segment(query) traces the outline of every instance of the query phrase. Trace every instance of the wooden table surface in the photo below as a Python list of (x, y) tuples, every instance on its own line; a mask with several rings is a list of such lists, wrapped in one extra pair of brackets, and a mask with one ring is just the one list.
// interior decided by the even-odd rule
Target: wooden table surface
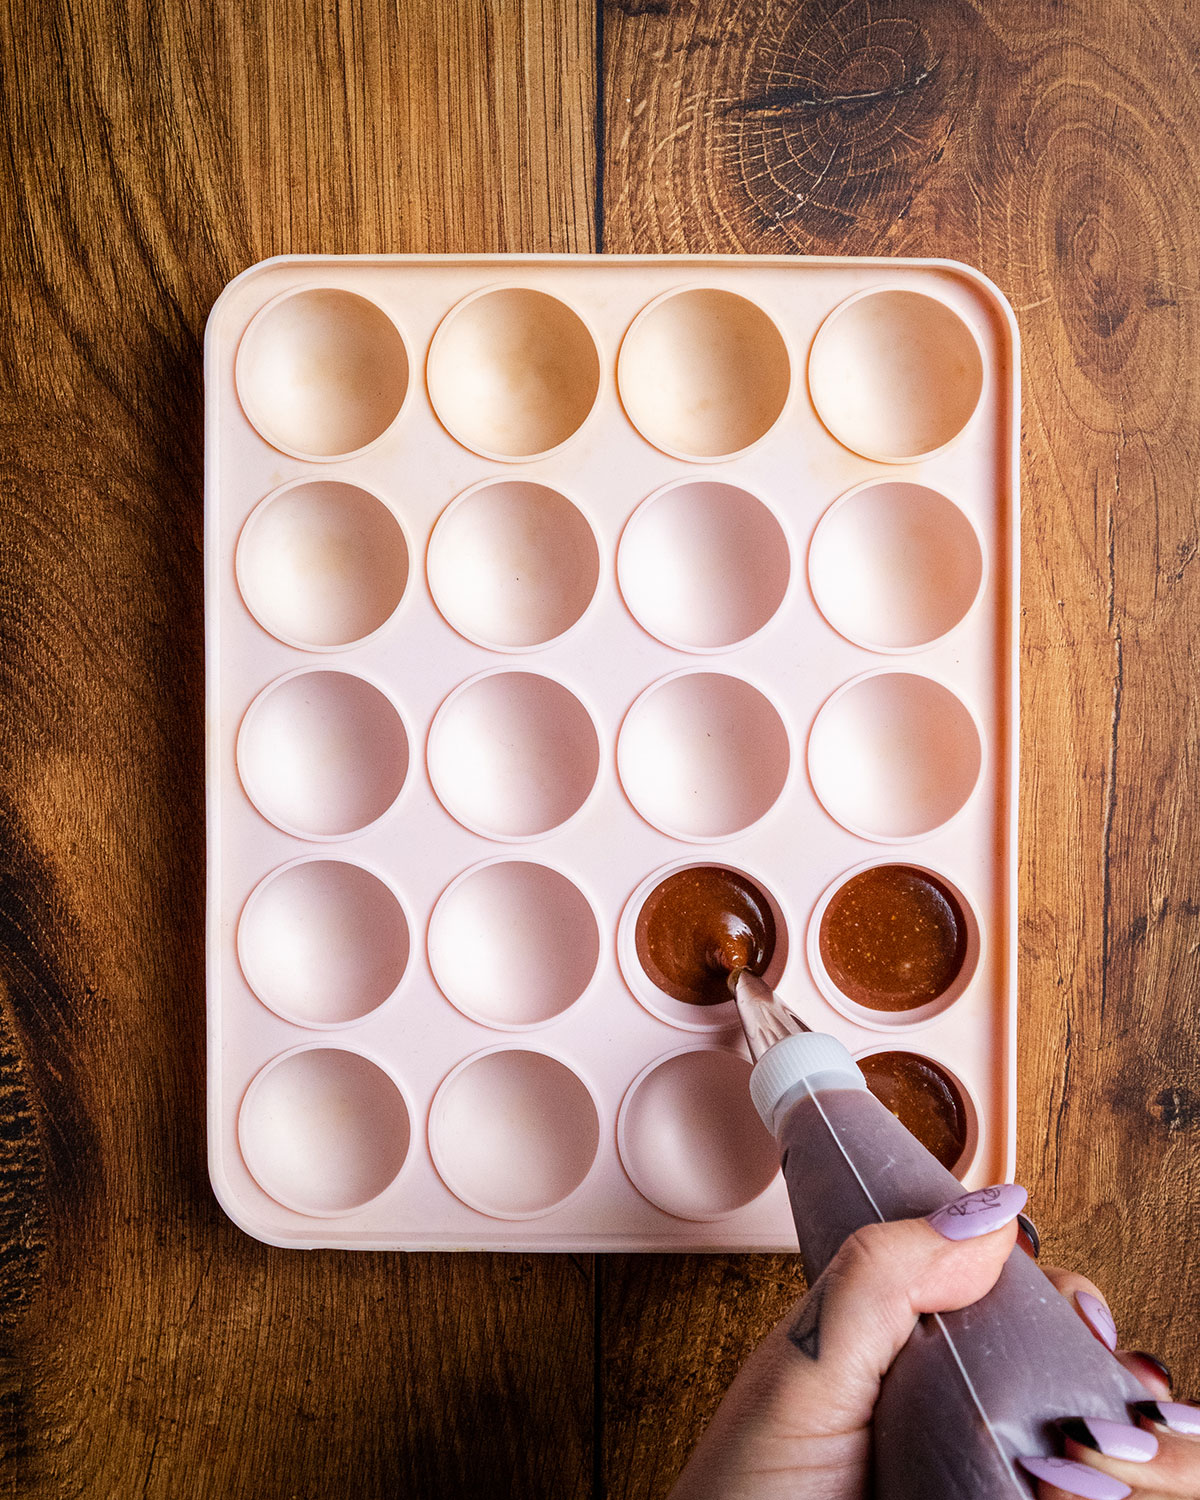
[(892, 253), (959, 257), (986, 270), (1013, 300), (1024, 337), (1019, 1169), (1051, 1261), (1084, 1267), (1108, 1292), (1125, 1342), (1165, 1356), (1183, 1394), (1200, 1395), (1196, 1340), (1200, 798), (1198, 488), (1200, 453), (1200, 14), (1180, 0), (1004, 0), (611, 0), (418, 0), (187, 5), (183, 0), (10, 0), (5, 12), (0, 218), (4, 252), (0, 862), (0, 1412), (4, 1493), (32, 1497), (644, 1497), (663, 1495), (743, 1356), (803, 1285), (794, 1257), (297, 1254), (256, 1244), (225, 1220), (208, 1189), (204, 1155), (204, 902), (201, 337), (207, 311), (226, 280), (276, 252), (519, 251)]

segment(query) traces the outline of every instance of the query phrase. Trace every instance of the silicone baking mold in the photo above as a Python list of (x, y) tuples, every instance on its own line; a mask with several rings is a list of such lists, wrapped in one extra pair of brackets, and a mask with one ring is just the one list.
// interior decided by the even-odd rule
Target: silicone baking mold
[[(1014, 1152), (1017, 489), (1018, 357), (1012, 310), (987, 278), (956, 262), (782, 257), (396, 257), (271, 259), (238, 276), (215, 304), (206, 333), (209, 1157), (213, 1187), (230, 1217), (260, 1240), (299, 1247), (788, 1251), (796, 1240), (774, 1149), (748, 1097), (749, 1062), (731, 1003), (702, 1009), (670, 998), (640, 967), (633, 933), (642, 902), (668, 871), (708, 863), (740, 871), (769, 897), (778, 937), (766, 978), (812, 1028), (836, 1034), (858, 1055), (896, 1049), (932, 1058), (960, 1084), (971, 1130), (958, 1173), (970, 1187), (1010, 1177)], [(838, 886), (871, 863), (902, 863), (934, 873), (967, 914), (967, 962), (947, 993), (909, 1012), (870, 1011), (841, 994), (820, 961), (819, 918)]]

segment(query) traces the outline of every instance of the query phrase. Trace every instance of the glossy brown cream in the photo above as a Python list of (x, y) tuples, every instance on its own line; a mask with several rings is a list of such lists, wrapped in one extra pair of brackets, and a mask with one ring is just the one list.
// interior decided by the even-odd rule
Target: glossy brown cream
[(966, 957), (967, 927), (960, 903), (944, 883), (925, 871), (906, 865), (884, 865), (870, 868), (848, 880), (831, 898), (821, 920), (819, 939), (822, 961), (835, 986), (850, 999), (870, 1009), (893, 1012), (915, 1009), (943, 995), (957, 979)]
[(770, 905), (764, 893), (739, 873), (716, 866), (695, 866), (677, 871), (661, 882), (644, 901), (636, 923), (635, 942), (638, 959), (651, 981), (675, 1000), (700, 1005), (715, 1005), (731, 999), (726, 980), (731, 972), (744, 969), (762, 976), (775, 950), (776, 928)]
[(871, 1091), (929, 1151), (946, 1168), (952, 1170), (961, 1158), (967, 1139), (967, 1118), (962, 1096), (954, 1080), (938, 1065), (923, 1057), (905, 1051), (888, 1051), (860, 1059), (859, 1066)]

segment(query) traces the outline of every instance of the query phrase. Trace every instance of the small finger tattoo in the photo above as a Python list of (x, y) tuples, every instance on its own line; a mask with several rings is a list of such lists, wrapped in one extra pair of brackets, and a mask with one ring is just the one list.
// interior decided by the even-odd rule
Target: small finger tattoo
[(814, 1362), (819, 1358), (821, 1304), (825, 1289), (818, 1284), (809, 1294), (802, 1304), (796, 1320), (788, 1334), (789, 1341), (801, 1353)]

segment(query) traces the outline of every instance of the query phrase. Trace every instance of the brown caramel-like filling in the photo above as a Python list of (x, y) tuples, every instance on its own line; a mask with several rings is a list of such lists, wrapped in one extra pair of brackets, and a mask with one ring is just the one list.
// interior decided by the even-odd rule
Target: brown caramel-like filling
[(701, 866), (679, 870), (662, 881), (645, 900), (637, 919), (635, 938), (637, 957), (653, 984), (678, 1001), (701, 1005), (715, 1005), (731, 999), (726, 980), (732, 971), (744, 969), (761, 976), (772, 958), (776, 940), (775, 922), (767, 897), (743, 876), (721, 867)]
[(821, 920), (819, 939), (822, 961), (835, 986), (851, 1000), (871, 1009), (894, 1012), (916, 1008), (944, 994), (959, 976), (966, 954), (968, 929), (960, 903), (943, 883), (925, 871), (902, 865), (886, 865), (870, 868), (847, 881), (832, 897)]
[(952, 1170), (961, 1157), (966, 1143), (967, 1127), (966, 1112), (960, 1092), (952, 1078), (941, 1068), (927, 1059), (908, 1052), (896, 1051), (873, 1054), (860, 1060), (858, 1064), (871, 1091), (931, 1153), (946, 1168)]

